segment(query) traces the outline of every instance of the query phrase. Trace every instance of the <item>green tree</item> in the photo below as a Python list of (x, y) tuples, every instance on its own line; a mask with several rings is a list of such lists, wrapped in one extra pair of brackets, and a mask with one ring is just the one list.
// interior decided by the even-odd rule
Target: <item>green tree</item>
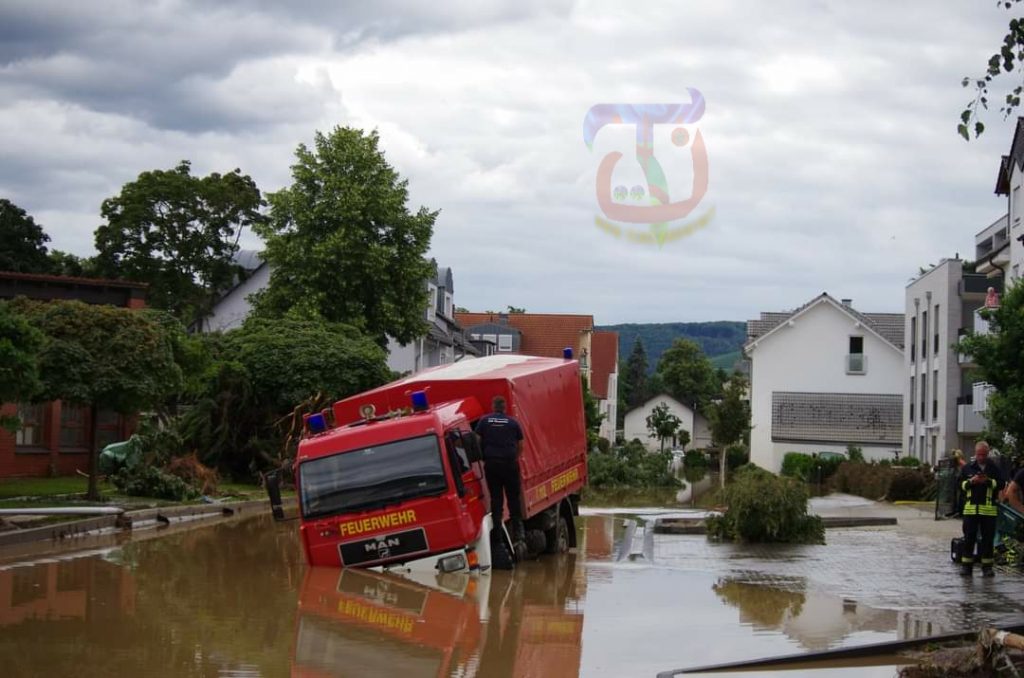
[(41, 226), (35, 223), (34, 219), (18, 206), (5, 199), (0, 199), (0, 271), (10, 271), (24, 273), (48, 273), (50, 269), (46, 244), (50, 239)]
[(713, 444), (720, 448), (720, 480), (723, 487), (725, 483), (727, 456), (727, 447), (742, 442), (750, 431), (750, 423), (751, 417), (749, 404), (746, 400), (747, 381), (735, 374), (726, 385), (721, 399), (711, 404), (706, 411)]
[(958, 350), (972, 357), (977, 366), (979, 379), (987, 382), (995, 389), (989, 396), (986, 414), (989, 424), (990, 441), (1002, 441), (1004, 448), (1010, 448), (1017, 454), (1024, 452), (1024, 353), (1021, 349), (1024, 344), (1024, 284), (1017, 283), (1011, 286), (1003, 297), (999, 308), (981, 311), (989, 320), (991, 332), (985, 335), (973, 334), (961, 341)]
[(600, 411), (600, 404), (598, 400), (592, 393), (589, 388), (585, 378), (581, 377), (584, 411), (585, 425), (587, 433), (588, 443), (588, 450), (594, 449), (597, 445), (599, 428), (605, 416)]
[(151, 306), (169, 311), (187, 325), (207, 315), (218, 297), (235, 282), (242, 271), (234, 262), (240, 235), (246, 227), (255, 227), (262, 219), (260, 209), (263, 204), (260, 192), (252, 179), (237, 169), (227, 174), (214, 173), (204, 177), (193, 176), (189, 161), (181, 161), (175, 169), (144, 171), (137, 179), (124, 185), (120, 194), (102, 202), (101, 213), (106, 223), (97, 228), (95, 235), (97, 273), (107, 277), (129, 279), (149, 284), (147, 299)]
[(634, 342), (631, 352), (622, 371), (621, 389), (626, 410), (631, 410), (641, 405), (651, 396), (656, 395), (648, 391), (648, 363), (646, 353), (642, 339), (638, 336)]
[[(980, 109), (988, 110), (989, 104), (989, 88), (995, 79), (1002, 75), (1020, 71), (1021, 64), (1024, 60), (1024, 16), (1010, 19), (1007, 31), (997, 52), (988, 59), (984, 76), (978, 77), (964, 77), (961, 84), (965, 88), (974, 88), (974, 98), (961, 113), (957, 131), (965, 140), (969, 140), (972, 129), (976, 138), (984, 132), (985, 127), (980, 118)], [(1010, 116), (1020, 105), (1024, 85), (1019, 84), (1011, 89), (1006, 88), (1000, 110), (1005, 118)], [(1000, 0), (997, 5), (1002, 4), (1006, 10), (1012, 10), (1021, 0)]]
[[(153, 406), (181, 387), (181, 370), (175, 362), (171, 343), (161, 323), (155, 320), (152, 312), (141, 312), (105, 305), (89, 305), (75, 301), (54, 301), (43, 303), (17, 299), (10, 304), (43, 334), (44, 340), (39, 356), (40, 389), (39, 398), (89, 406), (92, 414), (89, 428), (95, 435), (98, 410), (109, 409), (124, 414), (133, 414)], [(94, 434), (90, 441), (88, 498), (95, 500), (99, 498), (97, 486), (97, 449)]]
[[(38, 353), (42, 346), (43, 335), (28, 323), (26, 319), (12, 310), (7, 302), (0, 301), (0, 402), (10, 402), (15, 403), (33, 400), (41, 388), (39, 377)], [(21, 422), (15, 417), (0, 417), (0, 427), (13, 431)]]
[(265, 259), (273, 267), (269, 285), (256, 299), (257, 312), (268, 317), (280, 317), (294, 309), (298, 316), (354, 325), (384, 346), (388, 335), (405, 344), (425, 333), (426, 280), (434, 273), (434, 265), (426, 257), (437, 213), (422, 207), (414, 213), (409, 212), (407, 183), (386, 161), (376, 132), (366, 133), (358, 129), (337, 127), (327, 135), (317, 132), (312, 150), (300, 143), (292, 169), (293, 185), (270, 195), (270, 221), (257, 230), (266, 242)]
[(670, 395), (681, 402), (694, 406), (698, 410), (703, 410), (720, 389), (715, 376), (715, 369), (696, 342), (688, 339), (677, 339), (668, 350), (663, 353), (658, 365), (657, 372), (664, 387)]
[(666, 440), (674, 440), (679, 433), (686, 434), (687, 444), (689, 440), (689, 433), (681, 429), (682, 420), (670, 411), (668, 405), (664, 403), (658, 403), (646, 418), (647, 428), (651, 435), (659, 439), (661, 452), (664, 452)]
[(96, 263), (93, 258), (83, 257), (59, 250), (51, 250), (48, 255), (49, 263), (49, 272), (56, 275), (79, 277), (95, 277), (100, 275), (96, 268)]
[(212, 358), (197, 390), (198, 394), (182, 418), (182, 436), (185, 449), (196, 449), (202, 462), (222, 469), (237, 477), (251, 477), (254, 472), (278, 464), (293, 453), (302, 414), (318, 410), (337, 400), (385, 383), (392, 376), (386, 365), (386, 354), (375, 342), (353, 328), (337, 324), (289, 318), (269, 319), (253, 316), (242, 327), (224, 334), (207, 337)]

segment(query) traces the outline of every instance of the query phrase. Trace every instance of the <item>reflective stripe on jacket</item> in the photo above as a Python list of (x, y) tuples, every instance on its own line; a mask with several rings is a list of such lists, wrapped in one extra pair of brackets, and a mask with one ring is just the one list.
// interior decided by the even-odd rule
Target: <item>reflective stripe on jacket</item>
[(1000, 470), (990, 459), (984, 471), (988, 481), (978, 484), (971, 484), (971, 478), (984, 472), (976, 462), (971, 462), (962, 469), (960, 487), (964, 491), (966, 498), (962, 513), (964, 515), (976, 515), (996, 517), (997, 513), (996, 499), (999, 491), (1003, 485), (1003, 478)]

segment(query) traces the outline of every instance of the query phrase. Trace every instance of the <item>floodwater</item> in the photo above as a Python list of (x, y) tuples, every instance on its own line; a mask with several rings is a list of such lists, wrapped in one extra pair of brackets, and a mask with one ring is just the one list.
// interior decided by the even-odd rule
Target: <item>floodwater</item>
[[(655, 676), (659, 671), (925, 635), (1019, 612), (1024, 587), (1012, 576), (963, 584), (951, 572), (940, 545), (911, 542), (912, 555), (899, 551), (900, 534), (882, 531), (829, 532), (829, 546), (760, 548), (710, 544), (702, 537), (649, 535), (637, 540), (631, 524), (620, 515), (587, 515), (579, 519), (577, 553), (543, 558), (515, 570), (473, 578), (462, 575), (409, 576), (305, 568), (293, 522), (275, 523), (264, 517), (232, 520), (79, 554), (62, 554), (0, 565), (0, 676), (461, 676)], [(827, 670), (821, 675), (890, 676), (896, 669), (891, 665)], [(628, 540), (641, 544), (630, 560)]]

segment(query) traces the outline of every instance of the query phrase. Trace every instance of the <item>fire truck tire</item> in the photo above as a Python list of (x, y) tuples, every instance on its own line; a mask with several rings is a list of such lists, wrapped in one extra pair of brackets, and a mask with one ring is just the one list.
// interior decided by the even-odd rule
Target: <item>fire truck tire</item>
[(563, 515), (559, 514), (556, 520), (554, 527), (546, 532), (546, 545), (545, 552), (549, 554), (566, 553), (569, 548), (569, 537), (568, 524), (566, 519)]

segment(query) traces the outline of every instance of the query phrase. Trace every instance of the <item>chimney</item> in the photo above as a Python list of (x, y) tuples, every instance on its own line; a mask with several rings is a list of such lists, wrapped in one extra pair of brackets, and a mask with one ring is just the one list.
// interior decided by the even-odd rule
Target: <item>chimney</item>
[(852, 299), (848, 298), (845, 298), (841, 300), (842, 305), (846, 307), (852, 307)]

